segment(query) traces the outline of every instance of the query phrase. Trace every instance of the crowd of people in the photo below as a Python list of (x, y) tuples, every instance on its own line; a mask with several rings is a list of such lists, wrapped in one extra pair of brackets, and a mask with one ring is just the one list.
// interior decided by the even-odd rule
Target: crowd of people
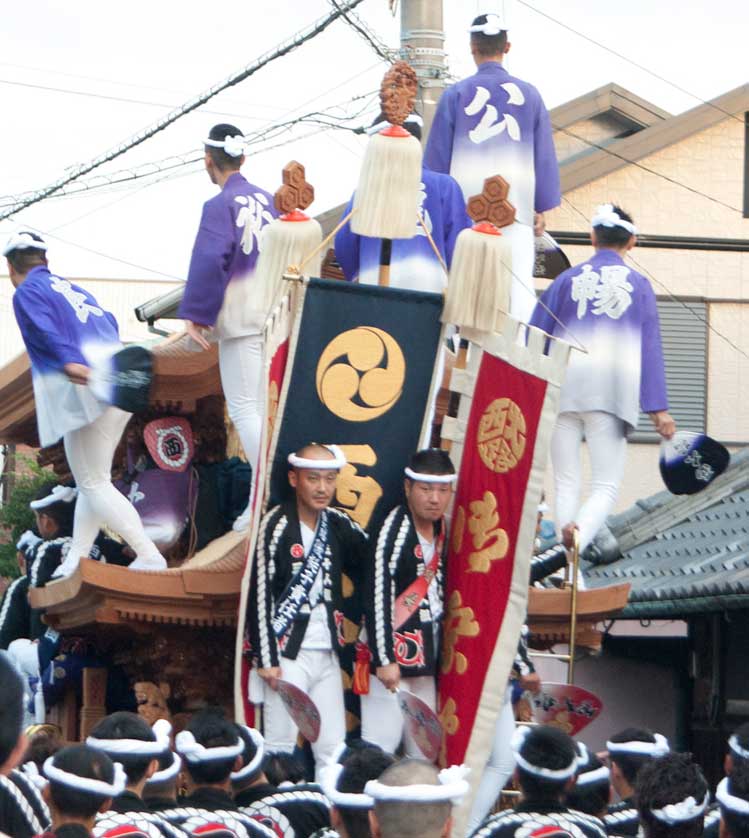
[[(66, 746), (46, 731), (31, 733), (30, 740), (23, 729), (23, 682), (5, 654), (0, 652), (0, 836), (14, 838), (177, 838), (188, 835), (221, 838), (450, 838), (454, 811), (468, 793), (467, 770), (460, 765), (441, 770), (420, 758), (391, 755), (375, 744), (362, 739), (347, 745), (342, 740), (317, 783), (309, 782), (303, 763), (294, 755), (270, 752), (262, 735), (255, 729), (234, 723), (218, 709), (208, 708), (193, 715), (186, 728), (173, 737), (170, 723), (161, 719), (151, 727), (137, 714), (116, 712), (98, 722), (84, 743)], [(728, 739), (724, 776), (713, 796), (701, 770), (689, 754), (672, 752), (665, 737), (649, 730), (630, 728), (611, 736), (604, 754), (595, 755), (556, 727), (520, 725), (510, 738), (519, 803), (490, 814), (469, 833), (474, 838), (592, 838), (642, 836), (646, 838), (698, 838), (703, 835), (737, 838), (749, 837), (749, 725), (743, 725)]]

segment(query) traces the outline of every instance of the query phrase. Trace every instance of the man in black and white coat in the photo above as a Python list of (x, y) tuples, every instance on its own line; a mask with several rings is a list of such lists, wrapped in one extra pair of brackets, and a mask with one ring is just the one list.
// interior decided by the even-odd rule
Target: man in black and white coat
[[(407, 689), (436, 710), (436, 677), (444, 602), (443, 577), (445, 553), (445, 529), (444, 516), (450, 502), (456, 477), (455, 469), (447, 453), (437, 449), (427, 449), (414, 454), (405, 470), (404, 488), (406, 503), (392, 509), (372, 539), (369, 572), (364, 596), (368, 643), (376, 676), (371, 680), (368, 694), (362, 696), (362, 737), (393, 754), (403, 736), (404, 725), (395, 694), (402, 678), (407, 679)], [(406, 732), (405, 747), (407, 756), (420, 757), (421, 752)]]
[(333, 761), (335, 752), (346, 733), (344, 701), (339, 656), (346, 644), (344, 632), (344, 574), (356, 585), (367, 558), (365, 532), (344, 513), (329, 506), (335, 496), (338, 473), (347, 461), (338, 447), (310, 444), (289, 456), (289, 482), (294, 491), (294, 499), (270, 510), (260, 523), (248, 612), (249, 639), (258, 674), (264, 683), (264, 732), (268, 751), (293, 752), (298, 729), (287, 712), (276, 689), (279, 678), (290, 682), (307, 693), (322, 712), (320, 736), (312, 746), (318, 779), (322, 768)]

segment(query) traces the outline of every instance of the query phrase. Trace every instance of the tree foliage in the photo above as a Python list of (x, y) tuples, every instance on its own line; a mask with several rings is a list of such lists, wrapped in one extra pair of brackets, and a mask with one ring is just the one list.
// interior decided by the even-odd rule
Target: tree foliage
[(33, 528), (35, 522), (34, 515), (29, 505), (38, 491), (44, 484), (55, 480), (55, 475), (51, 470), (41, 468), (34, 460), (24, 457), (19, 457), (12, 490), (7, 502), (0, 507), (0, 569), (0, 577), (16, 578), (19, 574), (16, 558), (16, 543), (24, 531)]

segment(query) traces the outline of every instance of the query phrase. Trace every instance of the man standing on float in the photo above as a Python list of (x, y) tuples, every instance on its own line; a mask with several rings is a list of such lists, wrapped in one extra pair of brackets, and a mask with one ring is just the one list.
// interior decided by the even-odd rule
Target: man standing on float
[[(204, 204), (200, 225), (193, 249), (185, 291), (178, 313), (186, 322), (186, 331), (203, 349), (209, 348), (206, 332), (219, 343), (219, 362), (221, 379), (228, 410), (254, 474), (257, 468), (263, 417), (262, 354), (261, 336), (268, 312), (260, 309), (258, 295), (254, 294), (253, 281), (264, 228), (276, 215), (273, 198), (268, 192), (248, 182), (239, 171), (245, 160), (245, 140), (238, 128), (227, 124), (213, 126), (205, 142), (205, 167), (211, 181), (222, 189), (219, 194)], [(250, 503), (234, 525), (235, 530), (245, 530), (250, 524)]]
[(470, 49), (478, 70), (476, 74), (455, 84), (443, 93), (436, 112), (425, 152), (424, 165), (431, 170), (450, 174), (460, 184), (465, 200), (482, 192), (484, 179), (499, 174), (510, 184), (509, 201), (516, 209), (516, 221), (501, 231), (512, 241), (512, 280), (510, 312), (514, 318), (528, 323), (535, 304), (533, 273), (535, 255), (534, 235), (542, 235), (545, 225), (543, 213), (559, 205), (561, 201), (559, 174), (548, 113), (539, 92), (530, 84), (510, 75), (503, 67), (503, 60), (511, 46), (507, 38), (507, 23), (499, 14), (478, 15), (470, 28)]

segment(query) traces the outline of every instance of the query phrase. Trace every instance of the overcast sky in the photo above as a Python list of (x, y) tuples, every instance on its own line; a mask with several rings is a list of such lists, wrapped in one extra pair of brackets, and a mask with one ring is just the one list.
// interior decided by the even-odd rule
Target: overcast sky
[[(37, 189), (59, 178), (67, 168), (100, 154), (251, 61), (330, 10), (326, 0), (246, 0), (242, 3), (199, 3), (194, 0), (130, 0), (126, 5), (90, 0), (31, 0), (4, 8), (0, 74), (3, 131), (0, 161), (0, 205), (19, 192)], [(611, 4), (590, 0), (529, 0), (530, 4), (689, 91), (692, 97), (566, 30), (521, 3), (514, 4), (508, 70), (538, 86), (549, 108), (613, 81), (675, 114), (749, 81), (746, 58), (749, 5), (745, 0), (632, 0)], [(184, 278), (202, 203), (215, 191), (202, 170), (192, 165), (154, 186), (140, 182), (79, 197), (49, 199), (0, 224), (2, 240), (15, 227), (30, 225), (67, 241), (50, 238), (50, 259), (56, 272), (73, 277)], [(323, 35), (267, 68), (99, 171), (109, 173), (198, 149), (212, 123), (234, 122), (246, 133), (265, 130), (273, 123), (313, 110), (350, 102), (340, 113), (352, 112), (351, 98), (375, 92), (385, 67), (365, 42), (343, 22), (337, 22)], [(293, 139), (293, 143), (265, 152), (257, 145), (244, 170), (246, 177), (273, 192), (278, 187), (282, 165), (294, 158), (304, 163), (318, 196), (312, 210), (319, 213), (346, 200), (354, 187), (365, 140), (340, 129), (304, 138), (315, 126), (303, 125), (266, 145)], [(457, 77), (472, 73), (466, 30), (474, 13), (492, 9), (491, 0), (444, 0), (450, 72)], [(389, 14), (387, 0), (364, 0), (357, 12), (392, 47), (398, 44), (400, 21)], [(379, 108), (373, 103), (359, 119), (367, 125)], [(86, 251), (83, 247), (138, 265), (141, 269)]]

